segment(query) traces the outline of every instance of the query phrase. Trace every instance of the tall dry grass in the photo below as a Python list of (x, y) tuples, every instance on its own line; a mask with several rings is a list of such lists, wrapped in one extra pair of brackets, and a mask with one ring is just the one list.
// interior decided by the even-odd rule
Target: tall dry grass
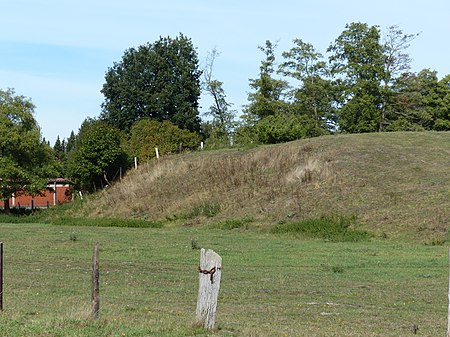
[[(85, 211), (93, 216), (145, 218), (154, 220), (169, 219), (188, 225), (247, 217), (253, 217), (257, 223), (273, 223), (281, 221), (334, 215), (357, 216), (361, 223), (380, 233), (386, 232), (396, 234), (405, 226), (419, 230), (445, 233), (450, 217), (448, 210), (448, 192), (450, 185), (448, 170), (450, 133), (394, 133), (380, 134), (329, 136), (246, 150), (211, 151), (165, 157), (140, 166), (137, 170), (131, 170), (124, 179), (90, 201)], [(192, 210), (214, 204), (218, 211), (210, 218)]]
[(196, 207), (206, 204), (220, 204), (219, 218), (238, 217), (252, 215), (258, 218), (276, 218), (297, 211), (302, 197), (302, 190), (311, 185), (318, 188), (332, 184), (335, 179), (332, 166), (333, 160), (325, 154), (320, 143), (308, 142), (286, 144), (282, 146), (263, 147), (245, 151), (206, 152), (182, 156), (172, 156), (153, 161), (130, 172), (122, 181), (103, 193), (92, 203), (90, 208), (94, 215), (146, 217), (153, 219), (175, 216), (189, 211)]

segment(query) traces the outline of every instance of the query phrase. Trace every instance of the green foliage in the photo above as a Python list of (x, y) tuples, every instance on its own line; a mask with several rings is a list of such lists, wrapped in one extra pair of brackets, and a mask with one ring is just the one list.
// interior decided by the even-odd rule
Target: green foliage
[(298, 86), (293, 86), (291, 93), (293, 100), (291, 104), (296, 112), (307, 115), (314, 119), (317, 127), (327, 131), (334, 120), (335, 111), (333, 104), (334, 89), (330, 80), (324, 78), (328, 75), (328, 70), (324, 61), (322, 54), (315, 50), (314, 46), (299, 39), (294, 39), (294, 47), (282, 54), (285, 61), (280, 65), (279, 70), (282, 74), (298, 82)]
[[(231, 109), (232, 104), (227, 101), (225, 91), (223, 88), (223, 82), (220, 81), (214, 78), (213, 73), (214, 62), (219, 55), (219, 52), (214, 48), (208, 55), (204, 72), (204, 87), (207, 94), (211, 96), (213, 102), (209, 109), (205, 114), (207, 117), (212, 117), (212, 121), (208, 123), (210, 130), (210, 143), (230, 143), (230, 137), (235, 125), (234, 119), (237, 111)], [(202, 131), (205, 131), (202, 126)]]
[(379, 100), (371, 94), (362, 93), (357, 96), (352, 98), (349, 102), (342, 107), (338, 113), (339, 119), (339, 127), (342, 131), (352, 133), (361, 133), (374, 132), (378, 131), (380, 115), (380, 111), (377, 107)]
[(83, 124), (77, 137), (75, 147), (69, 155), (68, 164), (68, 174), (78, 189), (92, 191), (102, 187), (115, 178), (120, 167), (126, 168), (128, 165), (128, 159), (123, 147), (123, 134), (116, 128), (103, 121), (87, 120)]
[(276, 45), (267, 40), (264, 47), (260, 46), (259, 48), (265, 55), (265, 59), (261, 62), (259, 78), (250, 80), (250, 86), (254, 91), (247, 96), (250, 103), (246, 108), (244, 112), (250, 116), (254, 116), (258, 119), (273, 115), (278, 112), (286, 110), (288, 106), (282, 99), (288, 86), (287, 81), (274, 78), (275, 54)]
[(313, 119), (305, 115), (300, 115), (289, 113), (277, 113), (277, 114), (266, 117), (259, 121), (256, 127), (258, 139), (261, 143), (270, 144), (286, 142), (308, 137), (309, 136), (316, 136), (322, 132), (320, 128), (316, 128), (316, 125)]
[(54, 177), (57, 173), (52, 151), (49, 145), (41, 139), (40, 129), (36, 121), (33, 116), (34, 110), (34, 105), (30, 100), (22, 96), (17, 96), (13, 90), (0, 91), (0, 198), (7, 200), (14, 194), (19, 195), (23, 193), (27, 193), (33, 195), (39, 194), (46, 186), (49, 178)]
[(155, 148), (158, 148), (160, 155), (175, 153), (179, 153), (180, 151), (197, 149), (200, 144), (201, 138), (199, 134), (195, 132), (191, 132), (180, 128), (169, 121), (159, 122), (155, 120), (144, 119), (135, 123), (131, 130), (131, 135), (128, 144), (130, 154), (139, 158), (147, 160), (156, 157)]
[(75, 232), (71, 232), (69, 236), (69, 240), (73, 242), (74, 242), (78, 241), (78, 237), (76, 233)]
[(74, 131), (71, 131), (70, 135), (67, 140), (66, 144), (66, 148), (65, 149), (68, 154), (75, 146), (76, 137)]
[(202, 125), (202, 134), (205, 139), (205, 148), (210, 149), (214, 149), (227, 148), (231, 146), (231, 140), (232, 134), (229, 135), (224, 128), (214, 122), (203, 122)]
[(367, 232), (353, 229), (351, 227), (355, 225), (355, 218), (341, 217), (324, 217), (319, 219), (314, 219), (293, 223), (280, 224), (273, 227), (271, 232), (276, 234), (289, 233), (297, 235), (301, 237), (325, 239), (323, 240), (338, 242), (350, 242), (365, 241), (370, 239), (371, 235)]
[(200, 120), (198, 116), (198, 102), (200, 95), (200, 80), (201, 72), (198, 68), (198, 61), (197, 54), (190, 39), (181, 34), (174, 39), (169, 37), (160, 39), (151, 44), (141, 45), (137, 49), (131, 48), (125, 51), (121, 62), (114, 63), (113, 67), (108, 69), (102, 91), (105, 97), (101, 118), (122, 130), (129, 131), (134, 123), (143, 118), (151, 118), (160, 121), (169, 120), (181, 128), (200, 132)]
[(15, 224), (26, 223), (40, 223), (44, 222), (39, 216), (31, 215), (31, 210), (17, 209), (11, 209), (11, 210), (10, 214), (0, 213), (0, 223), (11, 223)]
[(197, 250), (201, 249), (201, 247), (195, 239), (191, 238), (190, 243), (191, 249), (193, 250)]
[(352, 23), (347, 25), (342, 33), (328, 49), (332, 54), (329, 59), (331, 64), (331, 73), (336, 77), (336, 83), (341, 87), (341, 96), (338, 103), (343, 107), (339, 112), (339, 127), (341, 131), (354, 133), (378, 131), (382, 116), (380, 107), (383, 107), (383, 100), (381, 83), (385, 77), (385, 61), (384, 48), (380, 40), (380, 32), (377, 26), (370, 26), (364, 23)]
[(246, 218), (238, 219), (229, 219), (218, 223), (213, 226), (214, 228), (218, 228), (224, 230), (231, 230), (236, 229), (243, 228), (247, 229), (247, 225), (250, 223), (254, 222), (254, 218), (252, 217), (244, 217)]
[(392, 122), (387, 128), (394, 131), (401, 130), (427, 130), (446, 131), (450, 130), (450, 75), (446, 76), (438, 81), (437, 72), (425, 69), (416, 74), (412, 74), (408, 73), (401, 75), (394, 85), (395, 94), (393, 98), (395, 101), (397, 109)]
[(237, 124), (233, 136), (234, 143), (238, 146), (245, 147), (256, 147), (259, 143), (256, 125), (258, 120), (250, 119), (246, 119), (245, 117), (251, 117), (248, 115), (244, 115), (244, 120)]
[(163, 227), (163, 223), (156, 221), (150, 221), (139, 219), (130, 219), (108, 218), (86, 218), (64, 217), (57, 217), (51, 221), (52, 224), (58, 226), (80, 226), (103, 227), (110, 227), (133, 228), (159, 228)]
[(192, 219), (201, 216), (203, 216), (208, 218), (212, 218), (219, 214), (221, 209), (220, 204), (215, 202), (204, 202), (196, 206), (191, 210), (188, 212), (184, 213), (179, 216), (177, 216), (177, 218), (184, 219)]
[(346, 25), (345, 29), (335, 41), (327, 50), (333, 53), (329, 58), (331, 65), (331, 70), (333, 74), (337, 74), (344, 75), (344, 82), (351, 88), (356, 85), (357, 86), (366, 82), (378, 84), (384, 75), (384, 67), (385, 61), (383, 52), (385, 52), (380, 40), (380, 31), (378, 26), (370, 26), (365, 23), (352, 23)]

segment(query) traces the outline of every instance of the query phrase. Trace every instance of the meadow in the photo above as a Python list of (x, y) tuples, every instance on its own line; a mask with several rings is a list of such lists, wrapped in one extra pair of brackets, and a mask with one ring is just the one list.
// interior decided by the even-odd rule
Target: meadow
[[(0, 241), (4, 242), (4, 310), (0, 315), (0, 336), (163, 336), (240, 336), (253, 337), (276, 336), (444, 336), (447, 328), (449, 268), (448, 251), (450, 217), (449, 132), (404, 132), (394, 133), (326, 136), (270, 146), (197, 152), (168, 156), (142, 164), (107, 189), (71, 203), (29, 216), (0, 216)], [(199, 248), (213, 249), (224, 258), (215, 330), (210, 332), (194, 327), (198, 287)], [(100, 242), (100, 320), (92, 320), (90, 316), (92, 255), (95, 242)]]
[[(448, 247), (407, 242), (388, 238), (372, 237), (354, 241), (344, 241), (305, 237), (282, 231), (247, 230), (243, 227), (223, 226), (166, 226), (159, 228), (129, 228), (74, 226), (22, 223), (0, 225), (0, 240), (4, 242), (4, 310), (0, 315), (0, 336), (411, 336), (444, 336), (447, 328)], [(199, 247), (214, 249), (224, 260), (215, 331), (207, 332), (193, 327), (198, 287)], [(90, 320), (91, 265), (92, 253), (95, 242), (100, 242), (100, 320)]]

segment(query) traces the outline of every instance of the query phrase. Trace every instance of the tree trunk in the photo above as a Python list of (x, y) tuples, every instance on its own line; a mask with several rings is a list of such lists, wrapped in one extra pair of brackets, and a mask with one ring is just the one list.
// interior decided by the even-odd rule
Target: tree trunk
[(10, 198), (4, 200), (4, 210), (5, 214), (10, 214), (10, 206), (9, 199)]

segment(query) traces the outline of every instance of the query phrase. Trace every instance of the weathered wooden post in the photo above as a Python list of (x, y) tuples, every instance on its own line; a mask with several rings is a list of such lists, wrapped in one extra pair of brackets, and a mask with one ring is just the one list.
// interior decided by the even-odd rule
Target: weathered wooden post
[(3, 311), (3, 242), (0, 241), (0, 311)]
[(98, 319), (99, 317), (100, 304), (99, 283), (99, 243), (97, 242), (94, 247), (93, 258), (92, 281), (92, 318), (94, 319)]
[(202, 248), (200, 258), (200, 265), (198, 269), (199, 273), (199, 288), (196, 312), (196, 319), (195, 324), (203, 327), (208, 330), (212, 330), (214, 327), (216, 312), (218, 296), (220, 285), (222, 262), (222, 258), (212, 250), (206, 250)]
[[(447, 333), (447, 337), (450, 337), (450, 273), (449, 275), (449, 280), (448, 297), (448, 320)], [(449, 250), (449, 265), (450, 263), (450, 248)]]

